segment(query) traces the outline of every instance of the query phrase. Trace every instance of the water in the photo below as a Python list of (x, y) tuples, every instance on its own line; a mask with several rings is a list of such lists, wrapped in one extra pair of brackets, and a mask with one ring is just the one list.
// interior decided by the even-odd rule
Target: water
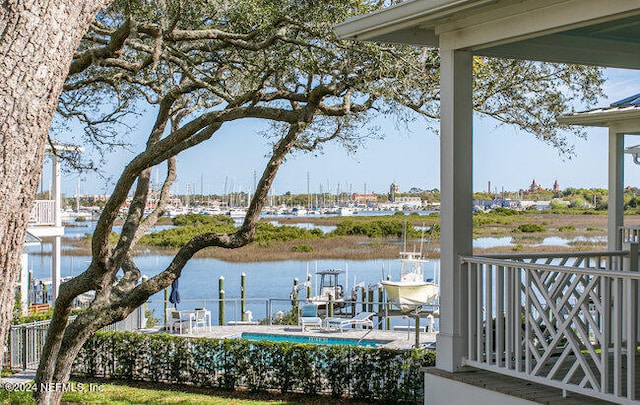
[(572, 238), (564, 238), (556, 236), (544, 238), (542, 241), (538, 242), (534, 240), (530, 241), (520, 241), (516, 240), (512, 237), (483, 237), (474, 239), (473, 246), (477, 248), (490, 248), (508, 246), (514, 246), (518, 244), (525, 244), (533, 246), (550, 246), (569, 247), (574, 243), (606, 243), (606, 236), (597, 236), (589, 237), (579, 236)]
[[(379, 281), (390, 273), (393, 280), (399, 278), (400, 266), (396, 260), (381, 259), (360, 261), (338, 259), (311, 261), (288, 261), (241, 263), (226, 262), (215, 258), (193, 258), (183, 269), (179, 285), (182, 302), (177, 306), (181, 309), (191, 309), (204, 306), (212, 310), (212, 319), (215, 324), (218, 318), (218, 283), (220, 277), (224, 277), (225, 299), (240, 298), (241, 274), (246, 273), (246, 295), (250, 300), (247, 304), (247, 309), (252, 310), (255, 320), (260, 320), (267, 316), (267, 299), (281, 299), (272, 302), (271, 315), (280, 310), (286, 312), (291, 309), (290, 295), (292, 291), (294, 278), (298, 278), (301, 284), (305, 282), (308, 274), (312, 274), (312, 285), (317, 287), (318, 281), (315, 276), (316, 270), (337, 269), (344, 269), (347, 273), (340, 276), (339, 282), (348, 294), (356, 283), (377, 287)], [(41, 246), (28, 247), (29, 257), (28, 265), (35, 279), (50, 279), (51, 259), (51, 241), (44, 240)], [(147, 254), (136, 256), (134, 260), (144, 275), (151, 278), (164, 270), (174, 257), (170, 255)], [(76, 276), (86, 269), (91, 260), (91, 256), (76, 256), (68, 254), (69, 246), (65, 246), (63, 241), (61, 260), (61, 277)], [(150, 297), (150, 308), (157, 318), (163, 319), (164, 291)], [(87, 223), (84, 227), (65, 228), (65, 237), (79, 238), (93, 231), (94, 224)], [(240, 304), (231, 302), (226, 309), (226, 320), (240, 320)], [(425, 265), (425, 278), (433, 278), (435, 269), (439, 266), (439, 260), (433, 260)], [(305, 290), (300, 290), (300, 298), (305, 298)]]
[[(337, 229), (337, 226), (327, 226), (317, 225), (310, 223), (292, 223), (290, 224), (285, 224), (288, 226), (292, 226), (308, 230), (311, 230), (316, 228), (322, 230), (323, 234), (327, 234)], [(280, 226), (282, 224), (278, 221), (268, 221), (271, 223), (276, 226)]]

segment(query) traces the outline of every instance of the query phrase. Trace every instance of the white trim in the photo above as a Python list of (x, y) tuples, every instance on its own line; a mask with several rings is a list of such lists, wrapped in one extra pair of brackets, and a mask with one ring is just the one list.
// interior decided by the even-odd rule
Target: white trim
[[(432, 26), (433, 21), (448, 17), (466, 10), (495, 2), (495, 0), (433, 0), (429, 1), (419, 0), (412, 0), (381, 10), (368, 14), (351, 18), (334, 26), (334, 31), (338, 37), (347, 39), (370, 40), (380, 40), (378, 37), (409, 28), (424, 27), (426, 31), (434, 31), (426, 27)], [(437, 46), (437, 42), (429, 45)]]
[[(587, 26), (640, 14), (640, 0), (619, 0), (613, 1), (591, 0), (528, 0), (515, 3), (507, 1), (495, 3), (482, 9), (477, 13), (461, 20), (453, 19), (451, 23), (436, 26), (436, 35), (448, 33), (446, 46), (455, 49), (463, 49), (476, 50), (548, 35), (568, 30)], [(441, 45), (444, 46), (444, 38), (441, 38)]]
[(613, 124), (618, 124), (628, 126), (626, 122), (635, 123), (636, 128), (634, 132), (640, 130), (640, 107), (625, 107), (621, 108), (602, 109), (576, 113), (560, 117), (558, 120), (559, 124), (572, 125), (609, 127)]

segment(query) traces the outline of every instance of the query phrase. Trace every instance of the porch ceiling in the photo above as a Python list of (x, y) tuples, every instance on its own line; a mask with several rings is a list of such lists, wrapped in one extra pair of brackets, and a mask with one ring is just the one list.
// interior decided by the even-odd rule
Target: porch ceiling
[(623, 68), (640, 69), (640, 0), (511, 0), (410, 0), (374, 13), (350, 19), (336, 26), (335, 31), (340, 37), (381, 42), (407, 43), (437, 47), (444, 46), (453, 49), (470, 50), (479, 55), (554, 62), (586, 64)]

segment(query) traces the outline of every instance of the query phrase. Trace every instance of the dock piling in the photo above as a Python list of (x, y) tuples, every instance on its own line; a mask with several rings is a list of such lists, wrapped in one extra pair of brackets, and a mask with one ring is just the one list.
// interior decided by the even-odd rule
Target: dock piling
[(168, 302), (169, 292), (168, 287), (164, 289), (164, 309), (163, 314), (164, 324), (166, 327), (167, 323), (167, 316)]
[(220, 275), (219, 282), (219, 326), (223, 326), (225, 323), (225, 303), (224, 298), (225, 300), (224, 281), (224, 277)]
[(296, 313), (297, 313), (298, 301), (298, 289), (299, 279), (294, 277), (293, 282), (292, 303), (292, 310)]
[(327, 310), (328, 315), (326, 315), (330, 318), (334, 316), (334, 299), (333, 294), (329, 293), (328, 298), (328, 312)]
[[(378, 314), (382, 314), (384, 312), (383, 293), (383, 287), (380, 285), (378, 288)], [(378, 319), (378, 329), (381, 330), (383, 329), (382, 321), (379, 316)]]

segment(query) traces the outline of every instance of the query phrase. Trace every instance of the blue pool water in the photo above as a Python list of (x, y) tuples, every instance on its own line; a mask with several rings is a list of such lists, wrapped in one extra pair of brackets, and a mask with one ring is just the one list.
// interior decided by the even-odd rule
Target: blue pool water
[(266, 340), (276, 342), (308, 343), (311, 344), (336, 345), (343, 345), (367, 347), (377, 347), (389, 343), (389, 341), (381, 340), (365, 340), (359, 341), (358, 339), (346, 338), (321, 337), (313, 336), (284, 335), (276, 334), (248, 333), (243, 333), (238, 337), (245, 339), (255, 341)]

